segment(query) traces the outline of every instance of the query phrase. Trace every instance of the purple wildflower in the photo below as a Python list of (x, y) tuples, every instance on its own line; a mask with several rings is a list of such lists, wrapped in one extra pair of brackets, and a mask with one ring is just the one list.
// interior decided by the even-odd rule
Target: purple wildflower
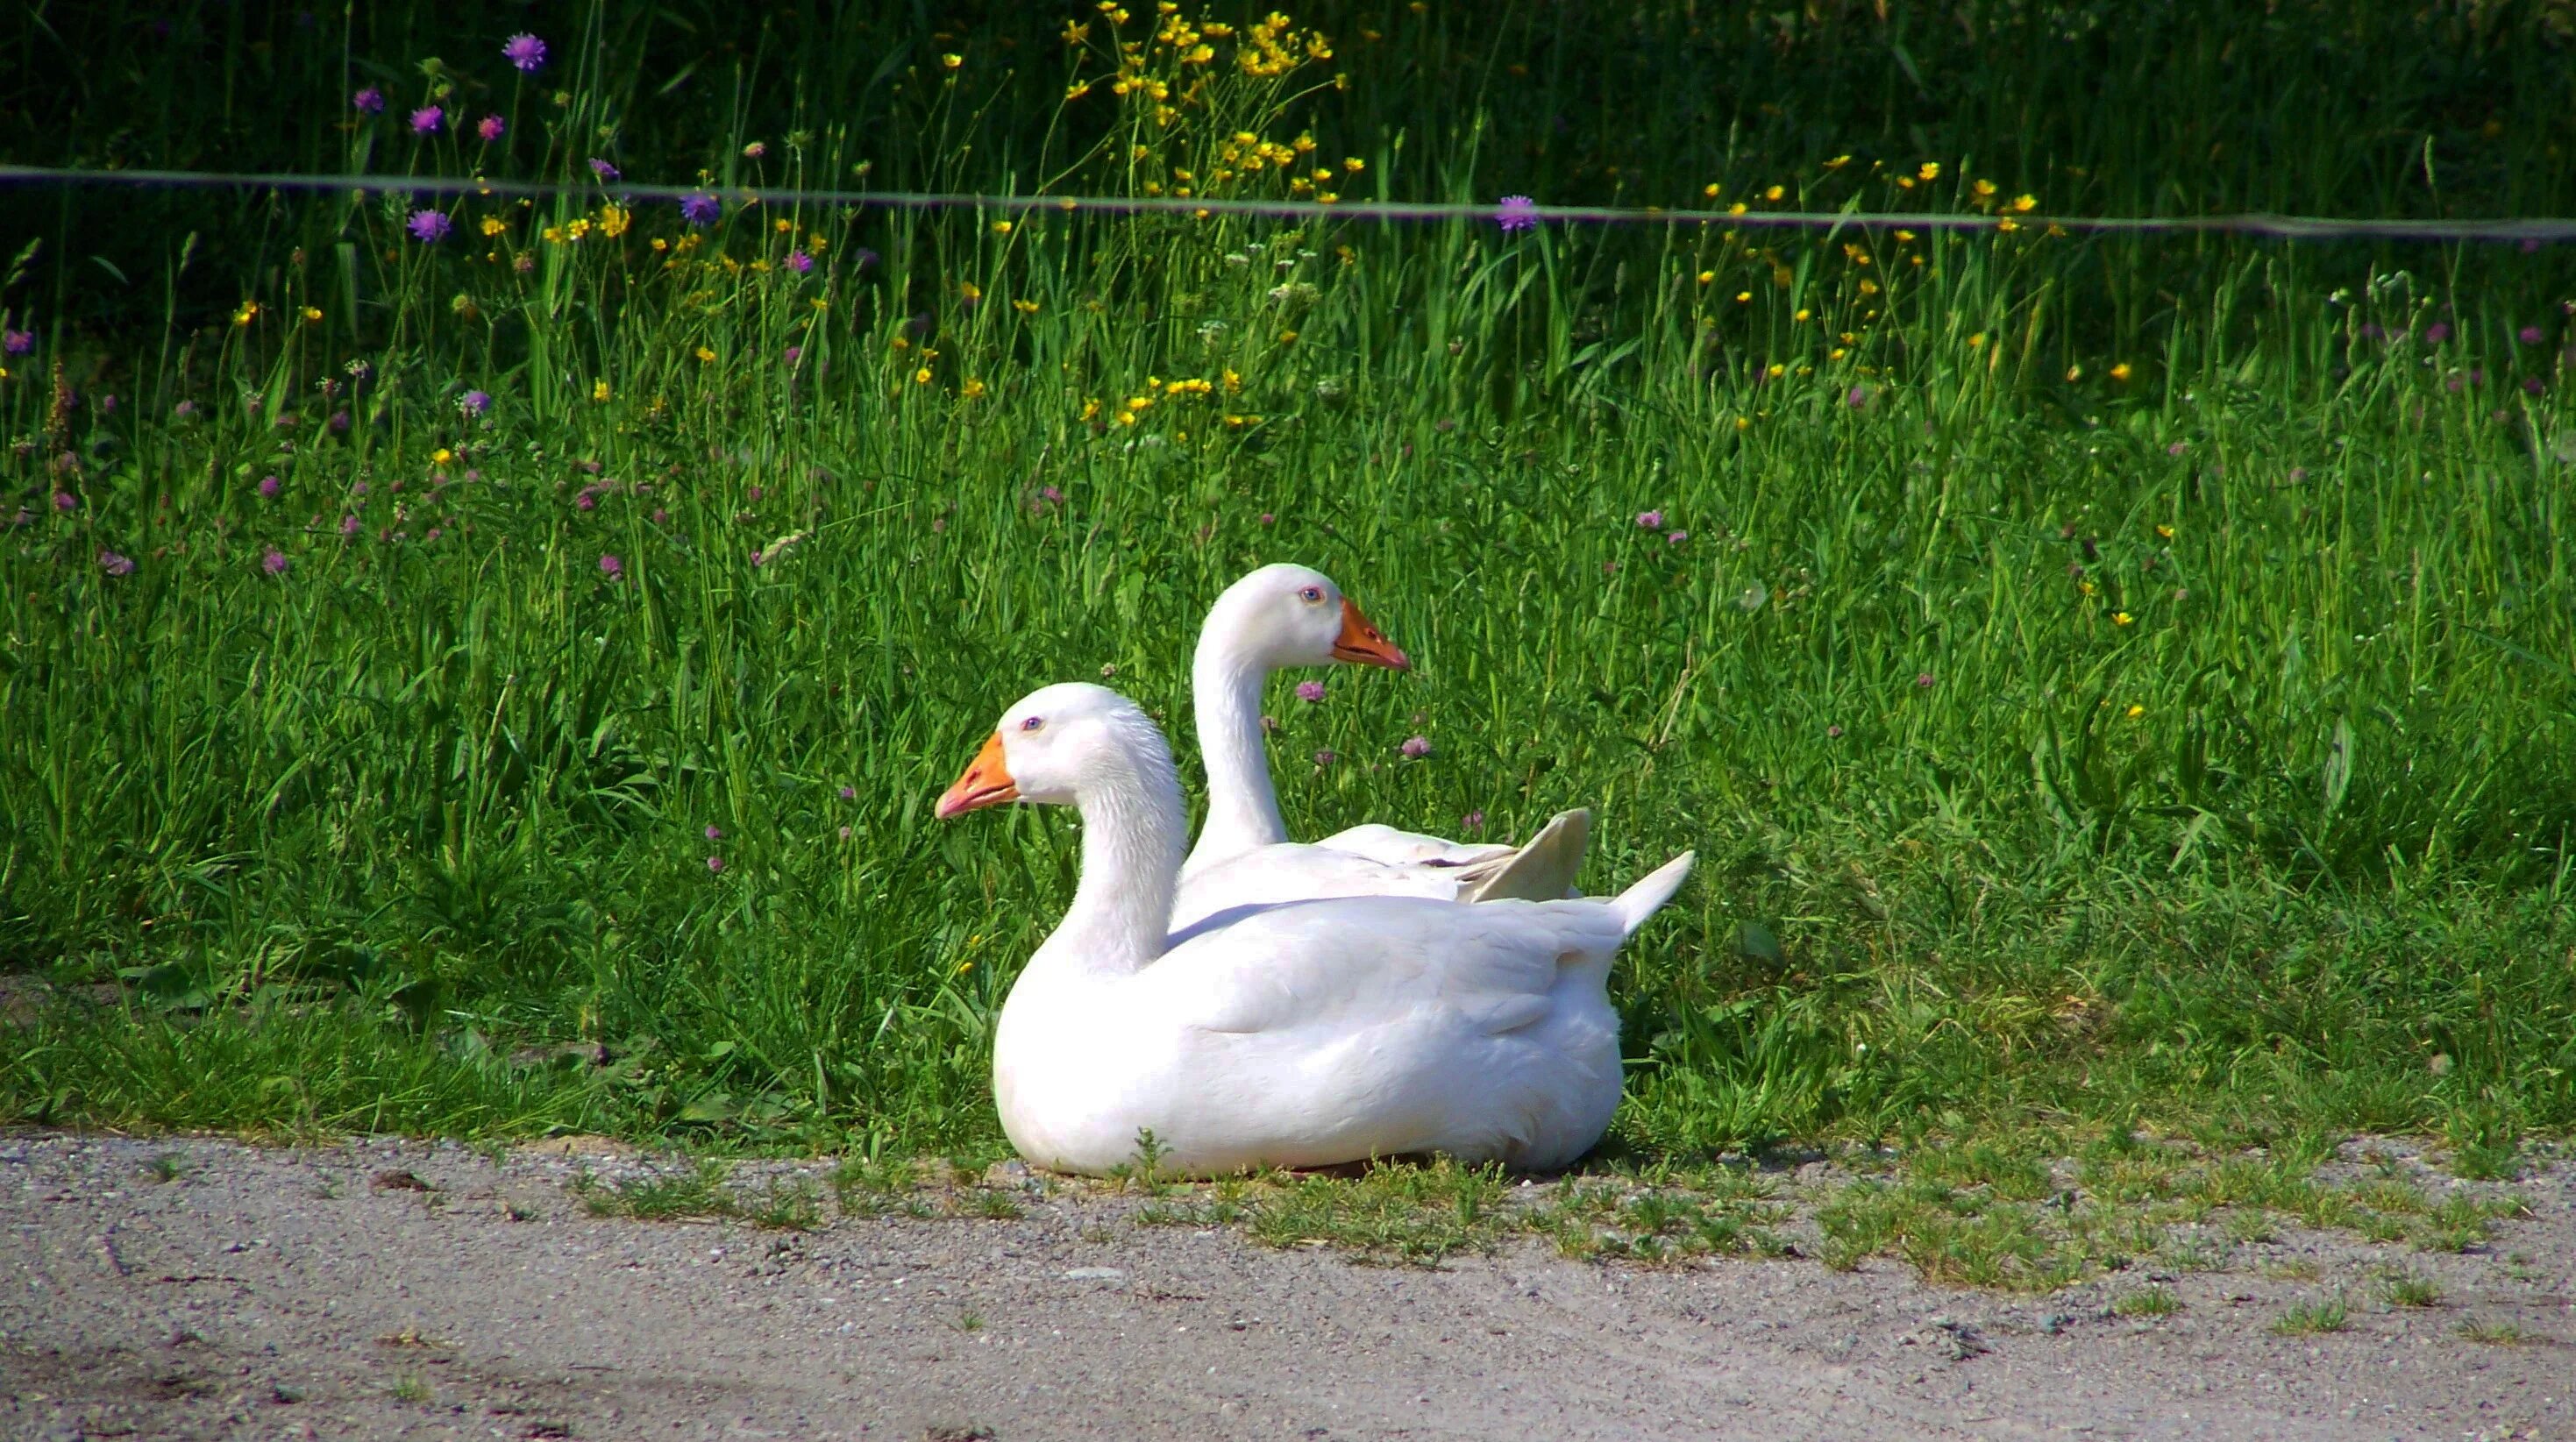
[(1480, 808), (1466, 813), (1461, 819), (1461, 829), (1470, 832), (1480, 831), (1485, 823), (1485, 816)]
[(289, 569), (290, 560), (283, 552), (272, 546), (266, 550), (261, 562), (264, 572), (273, 576), (284, 574)]
[(2435, 322), (2425, 328), (2424, 337), (2427, 344), (2438, 345), (2447, 341), (2451, 333), (2451, 326), (2445, 322)]
[(1677, 529), (1668, 533), (1665, 538), (1668, 546), (1677, 546), (1687, 541), (1689, 534), (1686, 530)]
[(1647, 510), (1636, 514), (1635, 524), (1639, 529), (1652, 530), (1662, 529), (1663, 515), (1659, 510)]
[(706, 859), (706, 865), (711, 874), (719, 874), (724, 870), (725, 864), (721, 856), (709, 855)]
[(340, 532), (345, 539), (353, 539), (361, 532), (362, 524), (359, 518), (353, 514), (344, 517), (340, 525)]
[(703, 832), (705, 839), (711, 842), (721, 839), (723, 834), (720, 828), (712, 823), (704, 827)]
[(598, 567), (604, 576), (613, 581), (621, 577), (623, 568), (621, 559), (613, 554), (604, 554), (599, 557)]
[(722, 209), (721, 204), (713, 195), (698, 193), (684, 198), (680, 203), (681, 216), (689, 225), (701, 227), (711, 225), (721, 217)]
[(459, 400), (459, 408), (468, 414), (481, 415), (487, 411), (491, 403), (489, 394), (478, 389), (466, 392)]
[(1504, 196), (1494, 217), (1501, 231), (1507, 234), (1534, 229), (1538, 222), (1536, 204), (1526, 195)]
[(135, 569), (135, 562), (130, 558), (110, 550), (102, 549), (99, 553), (98, 561), (101, 568), (107, 575), (114, 577), (122, 577), (131, 575)]
[(1040, 499), (1049, 504), (1061, 504), (1064, 498), (1060, 488), (1050, 484), (1041, 488)]
[(275, 498), (283, 487), (280, 478), (275, 475), (263, 476), (257, 487), (258, 494), (264, 498)]
[(846, 801), (855, 800), (857, 795), (855, 787), (844, 784), (839, 790), (840, 798)]
[(118, 398), (113, 393), (100, 395), (97, 403), (101, 414), (112, 414), (116, 411), (118, 404)]
[(1259, 517), (1259, 525), (1268, 526), (1275, 524), (1275, 515), (1270, 512), (1262, 512)]
[(1312, 704), (1319, 704), (1325, 699), (1326, 689), (1322, 682), (1310, 680), (1298, 683), (1295, 689), (1295, 694), (1299, 700)]
[(2521, 385), (2526, 393), (2535, 396), (2541, 395), (2545, 389), (2545, 383), (2540, 377), (2535, 376), (2526, 378)]
[(855, 269), (864, 271), (877, 266), (881, 258), (873, 249), (861, 247), (851, 253), (851, 260)]
[(193, 415), (196, 410), (195, 403), (191, 400), (183, 399), (175, 404), (173, 408), (174, 417), (183, 419)]
[(444, 118), (442, 107), (432, 105), (419, 108), (411, 113), (409, 122), (414, 134), (429, 135), (438, 130)]
[(13, 329), (0, 332), (0, 352), (14, 356), (22, 356), (31, 352), (36, 339), (30, 331)]
[(506, 122), (499, 114), (488, 114), (477, 123), (476, 131), (481, 140), (488, 143), (500, 140), (506, 132)]
[(1848, 391), (1845, 399), (1848, 407), (1857, 410), (1866, 408), (1870, 398), (1867, 388), (1860, 385), (1854, 385)]
[(786, 267), (795, 274), (802, 275), (810, 273), (814, 266), (814, 259), (807, 251), (797, 250), (790, 252), (785, 261)]
[(2181, 456), (2187, 451), (2187, 443), (2180, 441), (2176, 441), (2168, 444), (2167, 451), (2169, 456)]
[(502, 49), (503, 56), (523, 74), (532, 74), (545, 64), (547, 57), (547, 46), (542, 40), (530, 33), (521, 32), (508, 37)]
[(2544, 337), (2543, 332), (2539, 326), (2526, 326), (2521, 328), (2517, 334), (2517, 338), (2522, 344), (2533, 345), (2541, 343)]
[(436, 210), (424, 210), (413, 214), (406, 225), (409, 232), (422, 243), (434, 244), (444, 239), (452, 230), (452, 223), (444, 213)]
[(1334, 764), (1338, 759), (1337, 753), (1329, 749), (1319, 749), (1314, 754), (1314, 764), (1319, 768), (1326, 768)]
[(840, 827), (838, 834), (840, 839), (846, 841), (850, 840), (854, 834), (851, 826), (845, 824)]
[(616, 166), (605, 158), (593, 157), (587, 162), (597, 178), (602, 181), (613, 181), (621, 178), (620, 172)]
[(329, 428), (335, 433), (345, 433), (351, 428), (352, 422), (351, 413), (346, 410), (334, 411), (329, 421)]
[(78, 496), (70, 492), (64, 491), (54, 493), (53, 502), (58, 512), (67, 513), (77, 508), (79, 504)]
[(1400, 750), (1402, 755), (1409, 759), (1419, 759), (1428, 755), (1431, 750), (1431, 745), (1426, 738), (1420, 735), (1411, 736), (1401, 744)]
[(385, 107), (385, 96), (379, 87), (369, 86), (355, 92), (351, 102), (354, 108), (363, 114), (372, 115), (381, 114)]
[(1935, 677), (1931, 672), (1919, 673), (1914, 682), (1918, 688), (1929, 689), (1935, 685)]
[(785, 363), (792, 367), (799, 363), (804, 349), (798, 345), (791, 345), (785, 348), (784, 357)]
[(1838, 724), (1829, 724), (1826, 730), (1826, 734), (1829, 739), (1838, 738), (1844, 734), (1843, 728)]

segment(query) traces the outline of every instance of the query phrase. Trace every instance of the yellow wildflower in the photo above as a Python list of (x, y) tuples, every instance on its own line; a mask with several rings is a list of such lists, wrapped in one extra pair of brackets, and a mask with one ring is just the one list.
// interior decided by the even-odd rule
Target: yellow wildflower
[(1943, 171), (1940, 163), (1928, 161), (1921, 164), (1917, 173), (1920, 180), (1927, 182), (1937, 180)]
[(1004, 218), (993, 223), (991, 229), (994, 234), (1001, 235), (1007, 235), (1011, 233), (1014, 227), (1014, 222)]
[(1080, 45), (1087, 39), (1090, 28), (1088, 23), (1077, 23), (1069, 19), (1060, 35), (1066, 45)]
[(979, 379), (970, 378), (965, 382), (960, 391), (961, 397), (972, 400), (983, 397), (987, 392), (986, 384)]
[(916, 370), (913, 377), (916, 384), (928, 385), (933, 378), (933, 373), (930, 367), (924, 366)]
[(1744, 304), (1749, 303), (1752, 298), (1752, 293), (1749, 291), (1741, 291), (1736, 295), (1735, 299), (1738, 304)]
[(982, 294), (980, 287), (971, 282), (960, 282), (958, 288), (959, 295), (967, 303), (971, 305), (979, 301)]
[(610, 400), (612, 394), (610, 384), (603, 379), (595, 381), (592, 391), (592, 398), (595, 403), (604, 403)]
[(716, 360), (716, 352), (711, 348), (702, 344), (694, 350), (694, 356), (702, 363), (708, 363)]
[(944, 68), (954, 71), (962, 66), (962, 55), (955, 53), (947, 53), (942, 55), (941, 60)]
[(233, 323), (237, 326), (247, 326), (260, 314), (260, 306), (254, 301), (244, 301), (234, 314)]
[(2027, 213), (2036, 208), (2037, 201), (2034, 195), (2025, 193), (2016, 197), (2010, 204), (2009, 208), (2017, 213)]
[(439, 447), (432, 452), (431, 457), (433, 464), (443, 466), (449, 464), (454, 458), (454, 453), (446, 447)]
[(1091, 88), (1091, 81), (1078, 81), (1068, 86), (1064, 94), (1064, 99), (1068, 101), (1079, 99), (1086, 95)]
[(1095, 419), (1098, 415), (1101, 409), (1099, 401), (1095, 398), (1087, 398), (1084, 402), (1082, 410), (1078, 419), (1082, 422), (1087, 423)]
[(631, 224), (631, 212), (621, 205), (610, 203), (602, 206), (598, 221), (598, 228), (603, 235), (612, 238), (620, 236), (628, 230)]
[(1968, 345), (1973, 349), (1983, 347), (1986, 341), (1986, 334), (1981, 331), (1971, 335), (1968, 339)]
[(2155, 532), (2161, 539), (2171, 540), (2175, 534), (2175, 528), (2168, 524), (2160, 524), (2155, 527)]
[(1785, 196), (1785, 190), (1783, 186), (1775, 184), (1767, 188), (1763, 193), (1763, 199), (1767, 202), (1778, 202)]
[(1011, 302), (1013, 308), (1023, 314), (1034, 315), (1039, 311), (1040, 307), (1038, 302), (1026, 299), (1016, 299)]
[(2113, 619), (2116, 625), (2124, 627), (2133, 624), (2134, 617), (2126, 611), (2114, 612)]
[(2127, 382), (2133, 374), (2132, 367), (2126, 362), (2113, 364), (2108, 373), (2112, 380), (2123, 383)]
[(2135, 719), (2144, 715), (2146, 708), (2140, 704), (2131, 704), (2125, 713), (2128, 718)]
[(482, 219), (479, 226), (481, 233), (487, 237), (493, 237), (502, 234), (506, 227), (504, 222), (498, 216), (488, 216)]
[(308, 324), (320, 322), (324, 317), (324, 313), (321, 309), (308, 305), (302, 309), (302, 317)]
[(1716, 278), (1716, 272), (1712, 270), (1703, 270), (1697, 274), (1696, 280), (1698, 284), (1705, 286), (1713, 283)]

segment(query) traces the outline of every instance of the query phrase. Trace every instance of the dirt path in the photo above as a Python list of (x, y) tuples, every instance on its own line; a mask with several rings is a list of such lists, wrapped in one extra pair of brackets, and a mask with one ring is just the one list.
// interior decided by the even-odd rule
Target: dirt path
[[(1020, 1221), (849, 1219), (806, 1233), (590, 1217), (564, 1186), (577, 1162), (521, 1155), (500, 1166), (459, 1147), (371, 1142), (318, 1150), (24, 1134), (0, 1137), (0, 1434), (9, 1437), (658, 1437), (1331, 1438), (2576, 1437), (2576, 1174), (2561, 1170), (2526, 1187), (2539, 1215), (2500, 1233), (2492, 1254), (2407, 1260), (2442, 1281), (2446, 1306), (2392, 1310), (2365, 1301), (2370, 1249), (2315, 1238), (2316, 1281), (2209, 1272), (2171, 1279), (2184, 1309), (2152, 1322), (2113, 1316), (2108, 1285), (2028, 1300), (1926, 1289), (1891, 1264), (1840, 1274), (1808, 1261), (1727, 1261), (1662, 1272), (1569, 1262), (1531, 1245), (1430, 1270), (1368, 1267), (1314, 1251), (1268, 1251), (1230, 1232), (1132, 1226), (1112, 1199), (1036, 1199)], [(2350, 1330), (2294, 1339), (2269, 1330), (2286, 1306), (2340, 1288), (2354, 1300)], [(2466, 1318), (2517, 1323), (2533, 1341), (2495, 1347), (2457, 1335)]]

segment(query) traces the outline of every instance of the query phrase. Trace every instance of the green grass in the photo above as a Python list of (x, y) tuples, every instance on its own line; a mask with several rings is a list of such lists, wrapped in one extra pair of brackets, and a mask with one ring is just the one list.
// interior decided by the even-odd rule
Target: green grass
[(2377, 1291), (2380, 1299), (2392, 1307), (2415, 1308), (2429, 1308), (2442, 1306), (2444, 1295), (2438, 1283), (2431, 1279), (2411, 1272), (2393, 1272), (2381, 1278)]
[[(1364, 820), (1518, 836), (1569, 804), (1597, 809), (1594, 889), (1696, 846), (1701, 878), (1623, 957), (1613, 982), (1630, 1063), (1610, 1164), (1694, 1166), (1784, 1141), (1895, 1140), (1920, 1162), (1832, 1214), (1828, 1258), (1900, 1254), (1931, 1277), (2035, 1288), (2139, 1249), (2134, 1217), (2059, 1197), (2074, 1193), (2464, 1245), (2487, 1219), (2315, 1184), (2325, 1142), (2357, 1130), (2439, 1134), (2461, 1176), (2510, 1176), (2524, 1138), (2576, 1123), (2576, 851), (2576, 614), (2558, 252), (1973, 235), (1289, 223), (738, 206), (701, 231), (662, 208), (459, 201), (448, 242), (418, 244), (382, 198), (56, 197), (9, 220), (5, 322), (40, 334), (0, 387), (0, 473), (29, 513), (0, 549), (0, 967), (52, 985), (0, 1038), (0, 1122), (276, 1134), (602, 1132), (702, 1149), (998, 1154), (987, 1079), (997, 1005), (1072, 888), (1070, 825), (1035, 812), (944, 828), (927, 811), (1003, 703), (1043, 681), (1103, 675), (1185, 729), (1188, 646), (1209, 599), (1259, 561), (1322, 565), (1421, 663), (1411, 676), (1332, 674), (1326, 704), (1275, 706), (1281, 799), (1300, 835)], [(1654, 11), (1596, 32), (1516, 11), (1474, 36), (1400, 8), (1332, 11), (1335, 58), (1270, 81), (1224, 73), (1167, 131), (1106, 91), (1060, 104), (1076, 65), (1044, 16), (925, 36), (892, 10), (835, 28), (707, 14), (636, 12), (604, 8), (525, 86), (494, 57), (516, 15), (382, 5), (344, 32), (202, 35), (230, 64), (196, 65), (137, 26), (63, 20), (142, 90), (0, 118), (6, 158), (582, 177), (603, 150), (635, 177), (1136, 191), (1210, 173), (1233, 131), (1315, 139), (1349, 196), (1590, 199), (1968, 211), (2297, 209), (2369, 214), (2539, 213), (2567, 202), (2568, 85), (2537, 32), (2318, 2), (2276, 19), (2217, 4), (2110, 18), (2037, 5), (1973, 40), (1949, 21), (1814, 19), (1747, 46), (1753, 10)], [(1313, 1194), (1277, 1215), (1400, 1256), (1483, 1244), (1472, 1187), (1432, 1207)], [(1600, 1232), (1637, 1257), (1774, 1246), (1760, 1207), (1621, 1200)], [(352, 83), (511, 120), (493, 155), (344, 119)], [(907, 1187), (843, 1178), (842, 1206), (923, 1209)], [(2531, 101), (2489, 134), (2484, 94)]]
[(2112, 1309), (2115, 1314), (2126, 1317), (2149, 1319), (2158, 1319), (2172, 1315), (2182, 1310), (2183, 1304), (2170, 1289), (2160, 1286), (2151, 1285), (2136, 1291), (2125, 1293), (2113, 1302)]
[(2349, 1311), (2346, 1304), (2340, 1296), (2323, 1301), (2293, 1304), (2273, 1323), (2272, 1330), (2278, 1334), (2291, 1337), (2339, 1333), (2350, 1327)]

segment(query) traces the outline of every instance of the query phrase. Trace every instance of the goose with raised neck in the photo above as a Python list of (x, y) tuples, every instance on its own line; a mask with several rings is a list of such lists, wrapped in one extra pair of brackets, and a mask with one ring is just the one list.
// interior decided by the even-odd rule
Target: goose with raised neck
[(1588, 834), (1588, 815), (1568, 812), (1525, 846), (1455, 844), (1378, 825), (1340, 833), (1358, 844), (1292, 843), (1279, 809), (1266, 754), (1263, 697), (1271, 672), (1294, 667), (1358, 664), (1405, 670), (1410, 661), (1328, 577), (1310, 567), (1276, 563), (1252, 571), (1222, 592), (1203, 625), (1192, 663), (1197, 735), (1207, 776), (1207, 817), (1184, 865), (1174, 924), (1181, 928), (1242, 905), (1325, 896), (1395, 894), (1453, 899), (1554, 898), (1571, 892)]
[(1150, 1132), (1163, 1165), (1183, 1174), (1217, 1175), (1270, 1166), (1316, 1166), (1422, 1152), (1543, 1171), (1570, 1163), (1599, 1139), (1620, 1096), (1618, 1023), (1605, 989), (1616, 948), (1676, 891), (1692, 863), (1687, 852), (1615, 898), (1466, 904), (1412, 896), (1354, 896), (1251, 907), (1185, 936), (1165, 936), (1155, 917), (1177, 879), (1185, 811), (1164, 738), (1139, 709), (1105, 688), (1077, 683), (1046, 687), (1015, 705), (935, 809), (942, 819), (1006, 801), (1073, 804), (1083, 817), (1082, 875), (1067, 915), (1031, 958), (1006, 1000), (995, 1035), (993, 1087), (1005, 1130), (1024, 1158), (1051, 1169), (1098, 1174), (1133, 1161)]

